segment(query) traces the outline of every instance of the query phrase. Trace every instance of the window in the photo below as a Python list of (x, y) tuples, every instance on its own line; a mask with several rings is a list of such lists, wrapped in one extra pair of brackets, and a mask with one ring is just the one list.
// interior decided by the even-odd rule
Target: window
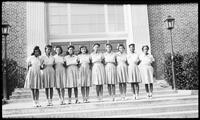
[[(89, 4), (77, 4), (57, 3), (48, 3), (47, 12), (48, 18), (47, 16), (48, 28), (48, 35), (51, 36), (63, 36), (74, 34), (80, 34), (101, 33), (108, 34), (105, 32), (121, 32), (125, 31), (123, 5), (107, 5), (107, 9), (105, 9), (105, 5)], [(106, 28), (108, 28), (108, 31), (106, 31)]]

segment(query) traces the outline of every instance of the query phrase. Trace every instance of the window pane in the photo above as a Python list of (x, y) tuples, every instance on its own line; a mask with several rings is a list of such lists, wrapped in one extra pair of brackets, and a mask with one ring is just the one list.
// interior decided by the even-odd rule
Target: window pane
[(124, 20), (124, 16), (123, 5), (108, 5), (108, 27), (110, 32), (115, 32), (124, 31), (125, 29)]
[(105, 20), (104, 11), (104, 7), (103, 5), (85, 4), (71, 4), (71, 29), (72, 33), (88, 33), (101, 32), (105, 32)]

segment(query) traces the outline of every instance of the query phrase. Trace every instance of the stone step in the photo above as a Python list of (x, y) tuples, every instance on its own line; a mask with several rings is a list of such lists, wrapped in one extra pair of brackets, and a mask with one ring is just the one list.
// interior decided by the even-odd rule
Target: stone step
[[(31, 90), (29, 89), (23, 89), (19, 90), (20, 89), (16, 90), (12, 93), (12, 96), (17, 96), (26, 95), (31, 93)], [(154, 91), (167, 90), (173, 90), (169, 87), (165, 88), (159, 87), (154, 87), (153, 89)], [(90, 89), (90, 94), (96, 94), (96, 89)], [(103, 90), (104, 93), (108, 92), (108, 91), (107, 87), (104, 87)], [(127, 88), (127, 92), (130, 91), (132, 91), (132, 89), (133, 88), (129, 87)], [(42, 89), (38, 91), (40, 91), (40, 93), (45, 93), (45, 91), (46, 90)], [(119, 88), (116, 88), (116, 93), (120, 93)], [(139, 88), (140, 91), (145, 91), (145, 88)], [(57, 90), (55, 88), (53, 89), (54, 93), (56, 92), (57, 94)], [(81, 88), (78, 88), (78, 92), (81, 93)], [(68, 89), (65, 89), (65, 93), (69, 92), (68, 91)], [(74, 92), (73, 88), (72, 91), (73, 92)]]
[(146, 114), (130, 115), (121, 115), (107, 116), (103, 116), (103, 118), (197, 118), (199, 117), (198, 110), (191, 110), (189, 111), (184, 111), (172, 112), (156, 113), (157, 114), (153, 113)]
[(184, 104), (186, 103), (182, 103), (180, 104), (164, 105), (144, 106), (126, 107), (128, 106), (123, 107), (119, 106), (121, 107), (107, 108), (94, 109), (85, 110), (67, 111), (51, 112), (45, 113), (47, 112), (33, 113), (24, 114), (10, 115), (3, 115), (3, 117), (9, 118), (13, 117), (18, 118), (57, 118), (69, 118), (67, 117), (74, 118), (89, 118), (87, 117), (98, 118), (104, 116), (123, 115), (128, 115), (133, 114), (131, 115), (146, 114), (150, 113), (155, 115), (158, 113), (172, 112), (176, 112), (194, 110), (198, 110), (198, 103), (192, 103)]
[[(32, 101), (32, 97), (31, 93), (28, 95), (16, 96), (12, 96), (10, 100), (8, 101), (11, 102), (23, 102)], [(178, 92), (171, 90), (162, 90), (158, 91), (154, 91), (153, 96), (162, 95), (172, 94), (176, 94)], [(44, 93), (40, 93), (39, 100), (42, 101), (46, 101), (46, 97)], [(146, 92), (144, 91), (140, 91), (139, 96), (139, 98), (143, 98), (144, 97), (145, 99), (146, 95)], [(59, 98), (58, 94), (54, 94), (53, 99), (53, 101), (58, 101), (59, 99)], [(133, 95), (134, 94), (130, 91), (128, 92), (127, 92), (126, 96), (128, 97), (132, 97)], [(97, 95), (95, 94), (91, 95), (90, 93), (89, 98), (90, 99), (92, 99), (97, 97)], [(104, 93), (103, 96), (103, 98), (112, 98), (107, 94), (109, 93)], [(79, 94), (78, 99), (81, 100), (82, 100), (82, 96), (83, 95)], [(121, 95), (120, 94), (120, 93), (116, 93), (116, 97), (119, 97), (119, 99)], [(65, 99), (68, 99), (68, 95), (66, 93), (65, 95)], [(72, 99), (74, 99), (74, 94), (72, 94)]]
[[(30, 89), (22, 88), (15, 88), (15, 91), (13, 93), (28, 92), (30, 92)], [(171, 86), (163, 87), (162, 87), (158, 84), (155, 83), (153, 86), (155, 88), (167, 88), (172, 89)], [(139, 84), (139, 88), (141, 89), (145, 89), (145, 85), (143, 84)], [(92, 85), (94, 86), (90, 87), (91, 92), (92, 91), (96, 91), (96, 86)], [(131, 89), (131, 85), (129, 84), (127, 84), (127, 89)], [(119, 85), (118, 84), (115, 86), (117, 91), (118, 89), (119, 91)], [(107, 91), (107, 85), (103, 85), (103, 89), (106, 89)], [(40, 91), (46, 91), (44, 89), (40, 89)], [(81, 89), (81, 87), (78, 87), (78, 89)], [(54, 89), (56, 90), (55, 87)], [(66, 88), (65, 90), (67, 90)]]
[(89, 103), (71, 104), (63, 105), (59, 105), (58, 103), (51, 107), (47, 107), (45, 103), (43, 102), (41, 103), (42, 107), (38, 108), (36, 108), (32, 107), (32, 103), (23, 103), (24, 106), (21, 106), (22, 103), (9, 104), (2, 106), (3, 110), (3, 115), (23, 114), (37, 113), (57, 112), (68, 111), (87, 110), (105, 109), (114, 108), (120, 108), (122, 107), (131, 108), (147, 106), (155, 106), (166, 105), (170, 105), (175, 104), (173, 105), (180, 104), (197, 103), (198, 101), (198, 96), (196, 95), (192, 95), (194, 96), (174, 96), (156, 98), (148, 99), (143, 99), (135, 100), (129, 99), (125, 101), (114, 101), (116, 102), (111, 101), (108, 99), (104, 100), (104, 102), (99, 102), (94, 100), (94, 99)]
[[(32, 95), (31, 91), (29, 90), (30, 91), (23, 93), (25, 92), (20, 92), (16, 93), (16, 91), (11, 97), (10, 95), (10, 99), (17, 99), (31, 97)], [(173, 91), (172, 89), (164, 88), (156, 88), (152, 91), (156, 92), (161, 91)], [(89, 93), (90, 96), (96, 96), (96, 92), (95, 90), (91, 90)], [(58, 94), (57, 90), (54, 89), (53, 94), (54, 96), (58, 96)], [(108, 95), (108, 91), (109, 90), (105, 89), (103, 90), (103, 94)], [(40, 91), (40, 96), (45, 96), (45, 91)], [(140, 89), (139, 92), (142, 93), (147, 91), (144, 89)], [(127, 89), (127, 93), (132, 93), (132, 89), (130, 88), (131, 89)], [(81, 96), (82, 94), (81, 95), (81, 91), (82, 90), (78, 89), (78, 95)], [(117, 89), (115, 93), (117, 94), (120, 94), (120, 91), (118, 90)], [(67, 96), (68, 92), (69, 91), (65, 90), (65, 96)], [(74, 92), (72, 89), (72, 94), (74, 94)]]

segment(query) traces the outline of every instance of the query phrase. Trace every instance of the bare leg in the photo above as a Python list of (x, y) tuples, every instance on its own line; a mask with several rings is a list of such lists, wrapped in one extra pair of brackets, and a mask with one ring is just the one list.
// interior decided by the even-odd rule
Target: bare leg
[(124, 96), (126, 96), (127, 84), (125, 83), (123, 83), (123, 87), (124, 91), (123, 89), (124, 93)]
[(102, 102), (103, 96), (103, 85), (100, 85), (100, 99)]
[(60, 88), (56, 88), (59, 96), (60, 101), (62, 101)]
[(69, 104), (71, 104), (71, 98), (72, 92), (72, 88), (68, 88), (68, 94), (69, 100)]
[(111, 85), (110, 84), (106, 85), (108, 86), (108, 92), (111, 97), (112, 94), (111, 89)]
[(119, 88), (121, 96), (122, 98), (123, 92), (123, 83), (119, 83)]
[(98, 99), (99, 97), (99, 92), (100, 88), (99, 90), (99, 85), (96, 85), (96, 91)]
[(81, 87), (81, 91), (83, 99), (83, 102), (85, 102), (85, 87)]
[(61, 92), (62, 104), (66, 104), (64, 102), (65, 93), (65, 89), (63, 88), (61, 88)]
[(53, 88), (50, 88), (50, 104), (53, 105), (52, 103), (53, 93)]
[(49, 88), (45, 88), (45, 92), (48, 103), (49, 106), (49, 101), (50, 103), (49, 98)]
[(76, 102), (74, 103), (78, 103), (78, 88), (76, 87), (75, 86), (74, 91)]
[(88, 102), (89, 94), (90, 87), (86, 87), (86, 102)]

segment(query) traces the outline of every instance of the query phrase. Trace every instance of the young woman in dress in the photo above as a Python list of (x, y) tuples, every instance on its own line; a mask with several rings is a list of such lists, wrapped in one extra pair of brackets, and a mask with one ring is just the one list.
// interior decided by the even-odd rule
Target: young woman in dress
[(80, 65), (79, 72), (79, 76), (81, 88), (82, 98), (83, 96), (83, 101), (84, 103), (88, 103), (89, 93), (90, 88), (92, 85), (91, 73), (91, 69), (90, 65), (91, 61), (90, 55), (88, 53), (87, 47), (85, 46), (81, 46), (80, 49), (78, 57), (78, 60)]
[(78, 100), (78, 88), (79, 84), (78, 77), (78, 58), (74, 53), (74, 51), (75, 47), (71, 45), (68, 48), (67, 56), (64, 57), (64, 58), (66, 62), (67, 70), (66, 68), (66, 73), (67, 79), (66, 86), (68, 90), (68, 94), (69, 100), (68, 104), (71, 104), (72, 88), (74, 88), (75, 99), (75, 103), (79, 103)]
[(64, 57), (61, 55), (63, 51), (61, 46), (56, 46), (56, 50), (55, 48), (56, 54), (54, 55), (55, 61), (55, 73), (56, 79), (55, 86), (58, 92), (59, 97), (60, 101), (60, 105), (64, 105), (65, 104), (64, 100), (65, 92), (65, 88), (66, 76), (64, 64)]
[(39, 103), (39, 89), (42, 89), (43, 88), (43, 84), (42, 81), (40, 68), (41, 64), (41, 62), (40, 58), (41, 52), (38, 46), (35, 46), (33, 52), (29, 58), (27, 59), (28, 67), (28, 72), (26, 78), (24, 87), (26, 88), (30, 88), (32, 92), (33, 99), (33, 103), (34, 107), (40, 107), (41, 105)]
[(138, 66), (139, 61), (139, 57), (135, 52), (135, 44), (130, 44), (129, 46), (130, 52), (127, 56), (128, 66), (128, 83), (131, 83), (131, 87), (133, 91), (134, 97), (133, 99), (138, 99), (139, 91), (139, 84), (141, 81), (141, 77), (140, 72)]
[(53, 66), (55, 63), (55, 58), (51, 55), (52, 47), (51, 45), (46, 45), (45, 48), (45, 55), (43, 55), (41, 59), (42, 59), (42, 70), (43, 68), (42, 73), (43, 80), (45, 91), (46, 97), (48, 102), (47, 106), (52, 106), (53, 104), (52, 105), (53, 91), (53, 87), (55, 87), (55, 71)]
[(116, 55), (113, 51), (112, 53), (112, 45), (108, 43), (106, 45), (106, 52), (104, 54), (105, 69), (106, 75), (106, 83), (108, 86), (108, 91), (110, 96), (112, 97), (113, 101), (115, 101), (115, 85), (117, 82), (117, 78), (116, 63)]
[[(147, 93), (147, 98), (152, 98), (153, 88), (153, 68), (151, 64), (155, 61), (155, 60), (152, 55), (148, 53), (149, 47), (146, 45), (145, 44), (142, 48), (143, 54), (140, 55), (139, 58), (141, 62), (140, 62), (139, 66), (141, 74), (142, 79), (142, 83), (145, 84), (145, 88)], [(150, 86), (150, 90), (149, 92), (149, 88)]]
[(100, 44), (96, 43), (93, 46), (93, 52), (91, 54), (92, 66), (92, 81), (95, 86), (96, 84), (96, 88), (97, 98), (100, 100), (98, 101), (102, 101), (103, 99), (103, 85), (105, 82), (105, 69), (103, 63), (102, 64), (104, 57), (103, 59), (103, 54), (99, 52), (99, 50)]
[(121, 96), (122, 101), (123, 100), (127, 99), (125, 98), (126, 96), (126, 91), (127, 85), (126, 85), (128, 78), (128, 72), (127, 59), (127, 55), (124, 50), (125, 50), (125, 48), (123, 44), (119, 44), (118, 47), (118, 51), (119, 51), (116, 56), (117, 62), (117, 80), (119, 83), (119, 88)]

